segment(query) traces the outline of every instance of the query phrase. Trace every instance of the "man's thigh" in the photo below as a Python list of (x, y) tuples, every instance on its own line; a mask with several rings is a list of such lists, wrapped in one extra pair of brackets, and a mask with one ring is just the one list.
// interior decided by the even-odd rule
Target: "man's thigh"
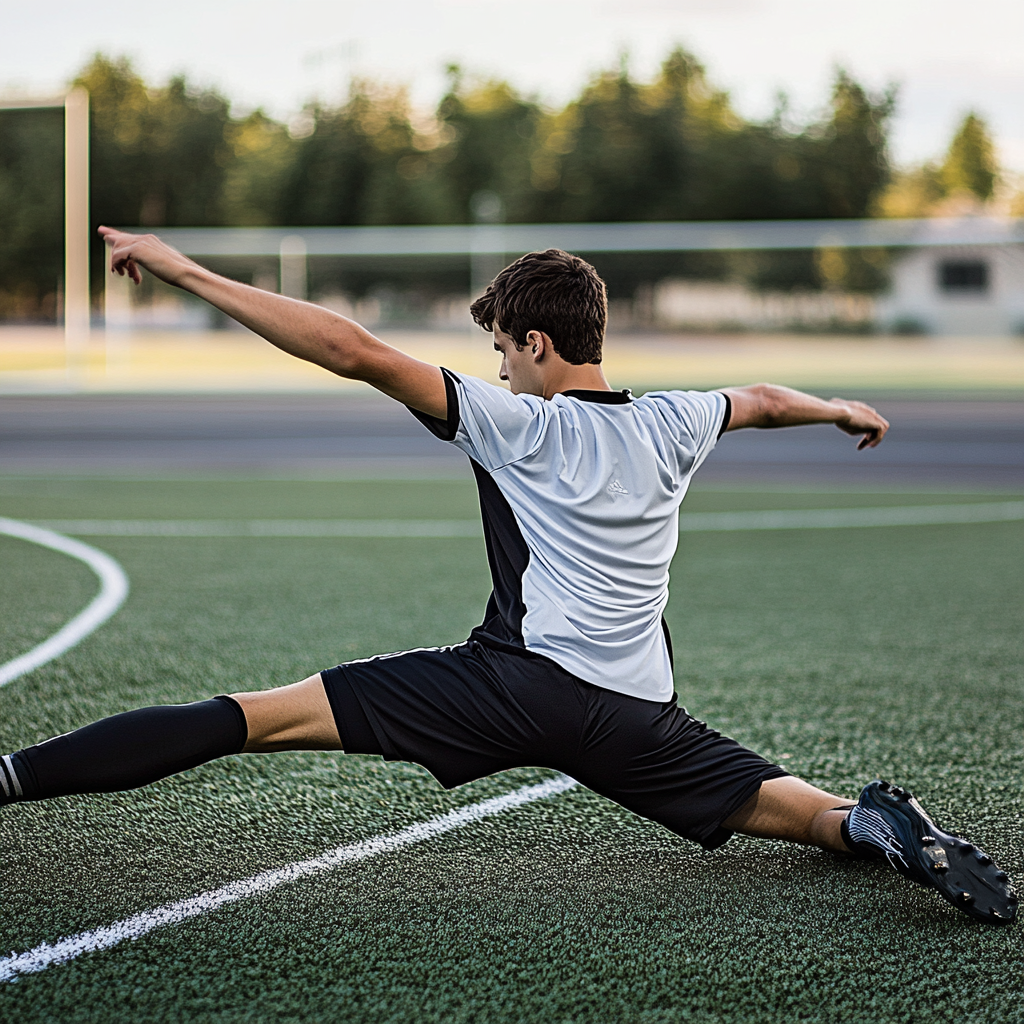
[(567, 772), (585, 785), (686, 838), (712, 850), (726, 842), (734, 830), (723, 823), (748, 802), (766, 780), (786, 776), (785, 770), (693, 717), (673, 701), (654, 703), (581, 684), (581, 692), (589, 706), (585, 715), (587, 725), (578, 764)]
[(342, 750), (342, 745), (331, 707), (326, 695), (320, 673), (299, 682), (270, 690), (231, 694), (245, 712), (249, 735), (243, 752), (271, 752), (287, 750)]
[(505, 769), (539, 763), (532, 754), (539, 729), (535, 716), (528, 715), (514, 692), (529, 676), (534, 660), (514, 655), (501, 655), (495, 665), (492, 653), (474, 640), (454, 646), (411, 650), (350, 662), (321, 673), (345, 751), (413, 762), (424, 767), (447, 789)]

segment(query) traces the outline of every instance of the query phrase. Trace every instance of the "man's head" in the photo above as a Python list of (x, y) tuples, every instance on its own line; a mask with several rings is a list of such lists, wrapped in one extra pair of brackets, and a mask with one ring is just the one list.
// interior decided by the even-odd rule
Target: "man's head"
[(470, 311), (476, 323), (489, 332), (496, 328), (509, 337), (518, 351), (527, 345), (529, 332), (536, 331), (548, 335), (555, 353), (563, 360), (573, 365), (600, 364), (607, 317), (607, 301), (605, 285), (592, 266), (580, 258), (556, 249), (526, 254), (500, 272), (481, 297), (471, 304)]

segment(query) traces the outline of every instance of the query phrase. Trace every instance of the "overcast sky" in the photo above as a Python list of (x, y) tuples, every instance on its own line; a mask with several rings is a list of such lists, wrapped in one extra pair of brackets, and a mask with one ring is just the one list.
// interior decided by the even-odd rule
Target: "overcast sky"
[(793, 109), (804, 116), (821, 107), (836, 64), (875, 89), (894, 81), (902, 87), (892, 146), (898, 163), (913, 162), (940, 155), (961, 115), (973, 108), (990, 121), (1005, 165), (1024, 172), (1024, 0), (669, 0), (252, 0), (182, 0), (127, 4), (50, 0), (44, 4), (0, 0), (0, 90), (53, 91), (95, 51), (130, 55), (148, 80), (159, 82), (177, 70), (219, 88), (243, 108), (261, 105), (277, 116), (286, 116), (314, 96), (336, 101), (352, 73), (408, 84), (418, 102), (429, 105), (441, 93), (444, 64), (457, 60), (469, 71), (505, 78), (555, 104), (571, 96), (592, 72), (614, 64), (625, 50), (637, 75), (648, 76), (673, 44), (682, 43), (707, 65), (711, 81), (729, 91), (742, 114), (760, 118), (770, 112), (780, 89), (789, 95)]

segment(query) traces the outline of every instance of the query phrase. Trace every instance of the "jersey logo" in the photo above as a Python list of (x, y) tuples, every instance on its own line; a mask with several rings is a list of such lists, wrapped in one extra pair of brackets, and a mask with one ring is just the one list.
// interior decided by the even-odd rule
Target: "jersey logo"
[(627, 489), (617, 479), (613, 479), (606, 490), (613, 494), (617, 494), (628, 495), (629, 493)]

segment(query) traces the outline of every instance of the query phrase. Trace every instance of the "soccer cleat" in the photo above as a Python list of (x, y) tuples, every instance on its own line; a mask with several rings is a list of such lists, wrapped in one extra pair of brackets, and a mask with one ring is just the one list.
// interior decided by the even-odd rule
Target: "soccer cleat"
[(964, 839), (945, 832), (932, 822), (910, 792), (881, 781), (874, 781), (864, 788), (857, 805), (849, 812), (844, 831), (857, 852), (877, 851), (902, 875), (923, 886), (936, 889), (944, 899), (971, 917), (990, 924), (1005, 925), (1012, 923), (1017, 915), (1018, 899), (1006, 873), (1000, 870), (989, 855)]

